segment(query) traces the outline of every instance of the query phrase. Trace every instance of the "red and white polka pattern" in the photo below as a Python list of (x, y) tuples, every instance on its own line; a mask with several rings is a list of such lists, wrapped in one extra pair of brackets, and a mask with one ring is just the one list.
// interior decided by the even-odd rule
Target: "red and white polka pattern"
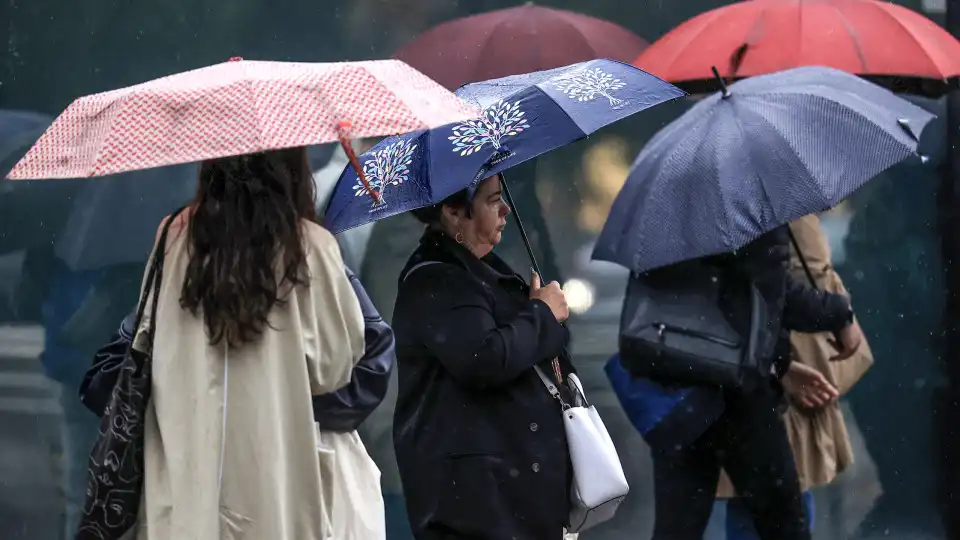
[(262, 151), (338, 141), (338, 128), (343, 122), (350, 126), (348, 137), (357, 138), (393, 135), (478, 117), (479, 112), (415, 69), (398, 60), (330, 63), (292, 63), (237, 60), (150, 81), (142, 84), (76, 99), (57, 119), (9, 174), (9, 179), (34, 179), (90, 177)]

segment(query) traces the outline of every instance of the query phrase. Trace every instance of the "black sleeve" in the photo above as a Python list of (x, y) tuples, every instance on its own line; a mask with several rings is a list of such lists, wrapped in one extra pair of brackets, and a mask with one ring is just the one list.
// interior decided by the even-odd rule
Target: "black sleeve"
[(558, 322), (547, 305), (539, 300), (528, 300), (510, 322), (500, 326), (496, 324), (492, 310), (492, 302), (486, 291), (463, 269), (453, 265), (439, 264), (423, 268), (408, 277), (404, 285), (429, 292), (420, 299), (416, 312), (423, 317), (417, 327), (419, 341), (441, 362), (446, 370), (462, 385), (474, 388), (496, 387), (506, 385), (541, 361), (555, 357), (562, 353), (568, 339), (568, 330)]
[(117, 330), (102, 347), (98, 349), (94, 355), (92, 365), (85, 374), (79, 388), (79, 398), (86, 408), (98, 416), (102, 416), (108, 404), (114, 387), (119, 379), (120, 369), (133, 338), (134, 328), (136, 321), (136, 312), (135, 310), (124, 318)]
[(386, 395), (392, 371), (396, 361), (394, 336), (392, 328), (383, 320), (357, 276), (347, 268), (347, 275), (358, 299), (365, 322), (365, 351), (363, 356), (353, 369), (350, 382), (344, 387), (333, 392), (313, 397), (313, 407), (315, 420), (321, 430), (340, 432), (348, 432), (356, 430), (380, 404)]
[(852, 322), (852, 313), (849, 301), (845, 296), (816, 289), (788, 274), (786, 284), (786, 293), (782, 326), (788, 330), (811, 333), (827, 331), (834, 332), (840, 330)]

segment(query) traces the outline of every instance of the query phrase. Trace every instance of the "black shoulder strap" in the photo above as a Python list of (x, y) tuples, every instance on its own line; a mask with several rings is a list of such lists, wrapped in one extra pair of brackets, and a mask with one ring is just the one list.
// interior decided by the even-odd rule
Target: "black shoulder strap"
[(162, 279), (163, 267), (165, 257), (166, 243), (170, 226), (185, 208), (181, 207), (170, 215), (163, 227), (152, 257), (148, 274), (138, 308), (134, 327), (134, 337), (143, 319), (147, 299), (153, 292), (153, 298), (151, 304), (151, 318), (148, 333), (149, 338), (152, 342), (155, 329), (160, 285)]
[(819, 289), (816, 283), (816, 281), (796, 238), (792, 230), (788, 224), (787, 229), (790, 239), (792, 245), (795, 250), (811, 286), (815, 289)]

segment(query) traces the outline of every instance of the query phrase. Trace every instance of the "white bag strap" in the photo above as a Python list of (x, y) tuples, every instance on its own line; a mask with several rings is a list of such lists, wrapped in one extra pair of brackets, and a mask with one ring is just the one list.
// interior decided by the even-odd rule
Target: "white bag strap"
[(436, 261), (424, 261), (416, 264), (408, 270), (401, 281), (404, 281), (415, 271), (426, 266), (441, 264), (446, 264)]
[(538, 376), (553, 398), (558, 400), (561, 404), (563, 410), (569, 409), (569, 405), (564, 402), (560, 394), (558, 387), (553, 382), (540, 368), (541, 367), (535, 365), (534, 368)]

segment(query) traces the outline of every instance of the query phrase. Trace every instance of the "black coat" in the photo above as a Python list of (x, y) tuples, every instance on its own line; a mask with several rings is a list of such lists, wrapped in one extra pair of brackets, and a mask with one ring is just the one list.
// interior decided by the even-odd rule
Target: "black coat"
[[(838, 331), (851, 322), (853, 317), (849, 302), (845, 296), (815, 289), (808, 281), (800, 281), (793, 277), (789, 270), (791, 252), (788, 226), (784, 225), (762, 236), (741, 250), (733, 253), (714, 257), (714, 262), (729, 268), (732, 274), (756, 286), (764, 300), (767, 324), (766, 332), (761, 332), (761, 337), (767, 345), (759, 349), (768, 351), (767, 359), (777, 369), (777, 374), (782, 376), (789, 364), (789, 337), (791, 331), (808, 332)], [(749, 326), (749, 312), (743, 309), (731, 317), (732, 322), (745, 336)], [(738, 303), (742, 306), (748, 305), (745, 301)]]
[[(789, 272), (790, 248), (789, 230), (784, 226), (762, 236), (741, 250), (708, 258), (710, 262), (726, 269), (723, 279), (740, 280), (742, 286), (731, 286), (731, 290), (740, 292), (722, 300), (732, 325), (743, 335), (747, 335), (750, 324), (748, 285), (754, 285), (763, 297), (767, 326), (759, 334), (765, 356), (760, 359), (763, 372), (772, 371), (770, 378), (747, 389), (733, 389), (724, 391), (718, 387), (694, 386), (685, 393), (672, 393), (665, 397), (648, 392), (647, 397), (660, 400), (649, 405), (650, 410), (661, 408), (666, 410), (643, 436), (648, 444), (659, 449), (685, 447), (701, 436), (725, 411), (727, 399), (742, 399), (741, 393), (746, 391), (758, 407), (769, 406), (782, 398), (782, 391), (778, 380), (790, 365), (789, 331), (809, 332), (838, 331), (852, 321), (853, 316), (848, 299), (841, 295), (815, 289), (806, 282), (796, 280)], [(673, 381), (656, 381), (674, 388)]]
[(346, 272), (359, 302), (365, 323), (365, 353), (352, 371), (350, 383), (334, 392), (313, 397), (314, 416), (319, 429), (338, 432), (354, 432), (370, 416), (383, 400), (387, 392), (391, 375), (396, 359), (392, 328), (383, 320), (359, 279), (348, 267)]
[[(560, 538), (569, 510), (570, 463), (559, 403), (551, 397), (533, 368), (536, 363), (551, 374), (549, 360), (562, 354), (569, 335), (544, 302), (529, 300), (529, 286), (493, 253), (481, 261), (441, 232), (427, 231), (402, 272), (393, 320), (398, 360), (399, 387), (394, 419), (395, 449), (412, 529), (418, 539), (461, 538), (500, 540), (538, 540)], [(562, 370), (572, 370), (564, 359)]]

